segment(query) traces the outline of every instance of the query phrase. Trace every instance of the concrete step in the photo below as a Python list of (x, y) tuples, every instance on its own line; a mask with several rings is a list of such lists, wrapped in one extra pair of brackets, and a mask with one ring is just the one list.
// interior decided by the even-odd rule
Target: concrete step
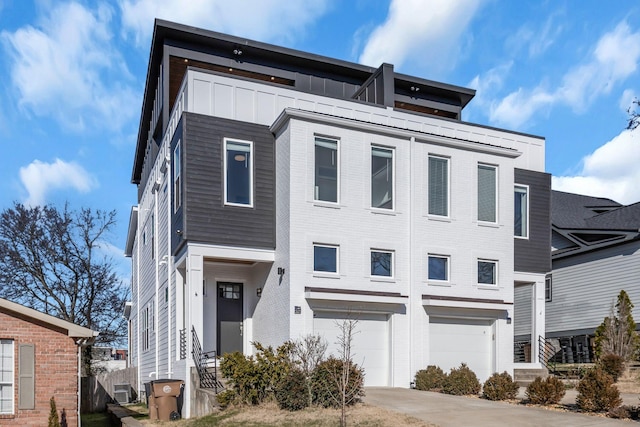
[(548, 370), (545, 368), (529, 368), (525, 369), (514, 369), (514, 380), (519, 386), (524, 387), (528, 386), (531, 383), (538, 377), (545, 378), (549, 376)]

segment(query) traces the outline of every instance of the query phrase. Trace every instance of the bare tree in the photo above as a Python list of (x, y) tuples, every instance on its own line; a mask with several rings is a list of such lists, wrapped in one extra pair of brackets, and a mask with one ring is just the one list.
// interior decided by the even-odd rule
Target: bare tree
[(627, 127), (627, 129), (632, 130), (636, 129), (640, 124), (640, 112), (636, 109), (640, 107), (640, 99), (636, 98), (632, 102), (632, 106), (628, 108), (627, 113), (628, 111), (629, 117)]
[(48, 314), (99, 332), (99, 343), (114, 343), (126, 336), (126, 323), (121, 314), (127, 291), (115, 273), (111, 259), (101, 247), (115, 224), (115, 211), (108, 212), (86, 208), (72, 212), (66, 204), (62, 210), (50, 205), (41, 207), (27, 207), (21, 204), (16, 204), (11, 208), (5, 209), (0, 215), (0, 296)]
[(322, 336), (310, 334), (294, 342), (292, 352), (292, 358), (300, 367), (306, 379), (306, 383), (308, 392), (308, 404), (311, 405), (313, 400), (313, 389), (311, 379), (314, 371), (318, 365), (323, 359), (328, 345), (326, 341)]

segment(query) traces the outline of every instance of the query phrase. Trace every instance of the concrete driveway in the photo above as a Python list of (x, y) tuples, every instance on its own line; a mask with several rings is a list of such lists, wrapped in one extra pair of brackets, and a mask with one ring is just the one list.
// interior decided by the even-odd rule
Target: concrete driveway
[(635, 425), (627, 420), (620, 420), (569, 412), (563, 412), (535, 407), (530, 407), (502, 402), (494, 402), (473, 397), (453, 396), (438, 393), (398, 388), (369, 387), (365, 389), (366, 395), (364, 399), (365, 403), (402, 413), (443, 427), (456, 426), (516, 426), (520, 427), (533, 426), (559, 426), (566, 427), (610, 426)]

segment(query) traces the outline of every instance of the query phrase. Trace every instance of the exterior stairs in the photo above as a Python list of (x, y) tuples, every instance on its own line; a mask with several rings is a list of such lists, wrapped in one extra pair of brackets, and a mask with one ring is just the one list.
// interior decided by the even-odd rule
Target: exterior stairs
[(545, 368), (528, 368), (524, 369), (514, 369), (514, 381), (521, 387), (526, 387), (535, 380), (536, 377), (541, 377), (544, 379), (549, 376), (549, 371)]

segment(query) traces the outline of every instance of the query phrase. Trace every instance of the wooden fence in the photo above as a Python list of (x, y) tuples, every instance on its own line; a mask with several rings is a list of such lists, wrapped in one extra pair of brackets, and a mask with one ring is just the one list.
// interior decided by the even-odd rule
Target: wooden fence
[(137, 401), (139, 393), (137, 386), (137, 367), (131, 367), (121, 370), (100, 374), (93, 377), (83, 377), (81, 380), (81, 413), (102, 412), (106, 410), (106, 404), (115, 401), (115, 394), (116, 386), (121, 390), (125, 388), (129, 385), (128, 389), (130, 398), (130, 401)]

